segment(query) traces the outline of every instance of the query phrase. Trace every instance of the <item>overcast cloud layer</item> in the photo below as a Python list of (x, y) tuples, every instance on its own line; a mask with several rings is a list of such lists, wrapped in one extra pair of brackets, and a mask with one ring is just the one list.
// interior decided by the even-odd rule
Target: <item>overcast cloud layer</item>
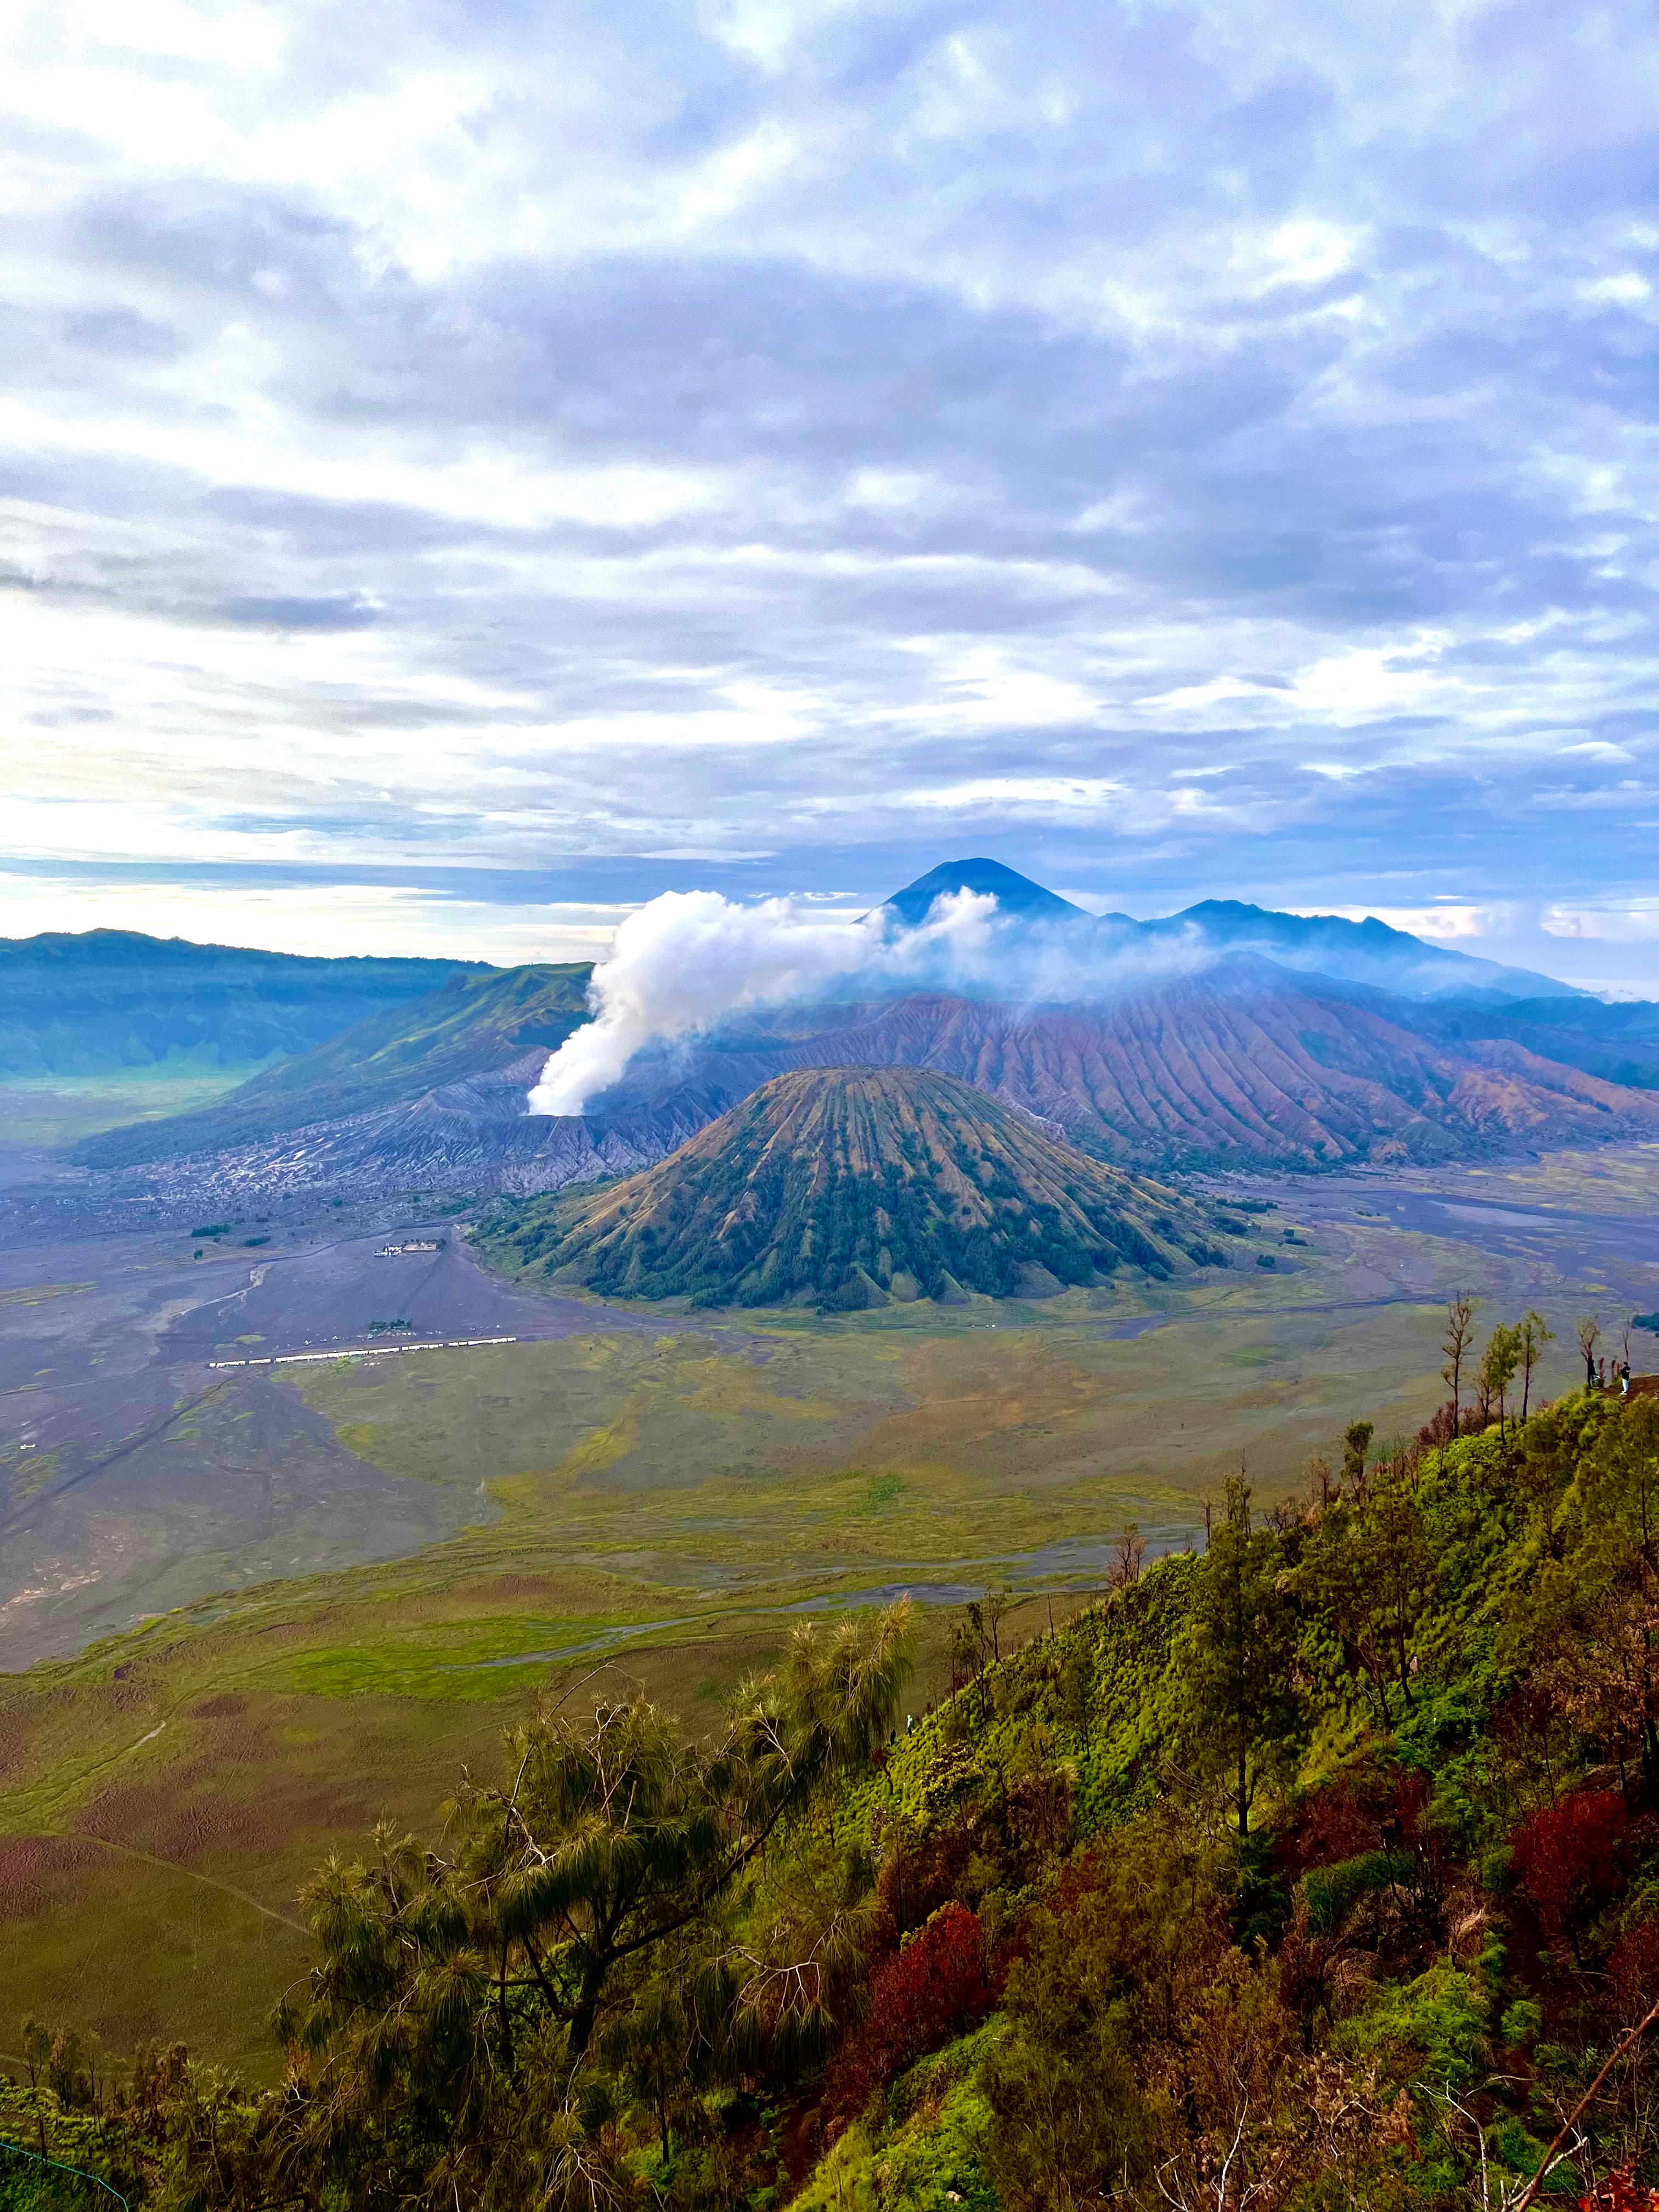
[(1653, 729), (1659, 33), (1647, 8), (1282, 0), (1243, 6), (859, 4), (257, 6), (62, 0), (12, 13), (0, 52), (0, 665), (8, 690), (0, 932), (113, 921), (310, 949), (469, 950), (506, 959), (592, 950), (629, 905), (673, 886), (875, 898), (943, 856), (988, 852), (1096, 906), (1161, 913), (1207, 895), (1384, 915), (1473, 951), (1659, 990), (1659, 798)]

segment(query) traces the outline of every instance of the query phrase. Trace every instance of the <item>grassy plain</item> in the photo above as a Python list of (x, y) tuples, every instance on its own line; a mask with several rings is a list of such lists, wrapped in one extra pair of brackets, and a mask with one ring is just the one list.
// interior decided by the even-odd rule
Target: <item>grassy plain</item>
[(1435, 1179), (1437, 1188), (1451, 1196), (1463, 1191), (1468, 1197), (1501, 1205), (1517, 1204), (1548, 1214), (1650, 1215), (1654, 1206), (1656, 1177), (1659, 1177), (1659, 1144), (1650, 1141), (1626, 1146), (1544, 1153), (1532, 1159), (1443, 1171)]
[[(945, 1601), (1006, 1574), (1024, 1593), (1011, 1632), (1024, 1634), (1100, 1581), (1107, 1541), (1132, 1520), (1156, 1543), (1181, 1544), (1202, 1525), (1202, 1502), (1241, 1462), (1268, 1496), (1362, 1411), (1384, 1432), (1415, 1426), (1436, 1402), (1439, 1301), (1454, 1286), (1507, 1297), (1511, 1262), (1395, 1224), (1316, 1222), (1293, 1252), (1277, 1243), (1289, 1212), (1273, 1217), (1273, 1270), (1246, 1262), (1225, 1273), (951, 1312), (922, 1305), (820, 1322), (798, 1315), (653, 1316), (658, 1326), (305, 1370), (291, 1382), (354, 1453), (391, 1472), (478, 1495), (477, 1522), (416, 1558), (259, 1589), (170, 1613), (72, 1659), (0, 1679), (0, 2051), (27, 2010), (94, 2027), (118, 2048), (160, 2033), (269, 2075), (276, 2063), (262, 2022), (306, 1957), (295, 1903), (301, 1883), (331, 1846), (354, 1850), (381, 1816), (431, 1832), (464, 1763), (494, 1771), (501, 1735), (538, 1692), (642, 1687), (696, 1727), (745, 1670), (766, 1663), (800, 1613), (911, 1585)], [(943, 1686), (946, 1604), (922, 1606), (918, 1708)], [(1565, 1330), (1572, 1289), (1565, 1281), (1534, 1288)]]
[(64, 1149), (84, 1137), (138, 1121), (149, 1121), (210, 1105), (270, 1063), (263, 1060), (227, 1067), (204, 1064), (187, 1055), (174, 1055), (166, 1061), (118, 1073), (78, 1077), (52, 1074), (0, 1080), (0, 1131), (9, 1143), (48, 1150)]

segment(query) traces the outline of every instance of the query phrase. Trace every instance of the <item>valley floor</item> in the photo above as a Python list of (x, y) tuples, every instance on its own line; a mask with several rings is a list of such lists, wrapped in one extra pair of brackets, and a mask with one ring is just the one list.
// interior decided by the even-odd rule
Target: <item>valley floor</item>
[[(1231, 1271), (1018, 1304), (897, 1308), (830, 1321), (765, 1312), (712, 1316), (547, 1297), (480, 1271), (457, 1237), (460, 1214), (210, 1219), (86, 1235), (72, 1193), (13, 1155), (27, 1197), (0, 1258), (0, 2051), (30, 2006), (85, 2022), (122, 2046), (158, 2032), (269, 2070), (263, 2016), (305, 1957), (294, 1896), (325, 1850), (356, 1840), (376, 1818), (424, 1819), (467, 1760), (493, 1771), (500, 1735), (549, 1678), (638, 1680), (690, 1718), (776, 1648), (792, 1613), (908, 1587), (930, 1600), (919, 1702), (941, 1685), (945, 1607), (1006, 1577), (1036, 1620), (1097, 1585), (1114, 1539), (1133, 1521), (1155, 1550), (1201, 1540), (1206, 1504), (1243, 1460), (1261, 1495), (1288, 1485), (1356, 1413), (1408, 1433), (1437, 1402), (1441, 1304), (1469, 1289), (1494, 1321), (1535, 1306), (1555, 1330), (1542, 1386), (1571, 1382), (1574, 1319), (1659, 1307), (1659, 1147), (1641, 1146), (1432, 1173), (1228, 1181), (1228, 1194), (1274, 1205)], [(489, 1334), (515, 1341), (258, 1369), (210, 1362)], [(42, 1238), (57, 1188), (68, 1234)], [(412, 1238), (438, 1249), (385, 1259), (380, 1248)]]

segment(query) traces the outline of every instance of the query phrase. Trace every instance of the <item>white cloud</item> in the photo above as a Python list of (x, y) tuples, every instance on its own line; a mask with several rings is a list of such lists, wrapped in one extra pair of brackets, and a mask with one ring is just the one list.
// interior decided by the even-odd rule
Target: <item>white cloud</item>
[(1583, 283), (1577, 289), (1579, 298), (1593, 303), (1610, 303), (1632, 306), (1640, 305), (1652, 296), (1652, 287), (1646, 278), (1633, 270)]
[(1579, 888), (1644, 881), (1650, 836), (1582, 771), (1644, 758), (1654, 676), (1648, 580), (1659, 567), (1659, 447), (1630, 313), (1650, 307), (1658, 235), (1642, 186), (1659, 30), (1631, 9), (1603, 40), (1546, 11), (1510, 24), (1502, 70), (1481, 58), (1482, 6), (1402, 14), (1278, 0), (1255, 11), (870, 6), (866, 0), (700, 0), (678, 11), (447, 11), (411, 0), (390, 40), (303, 0), (26, 0), (0, 27), (0, 454), (18, 498), (0, 517), (9, 850), (45, 857), (489, 860), (527, 870), (569, 854), (661, 853), (685, 869), (775, 854), (781, 883), (842, 877), (848, 839), (915, 854), (1004, 839), (1009, 858), (1158, 895), (1170, 867), (1216, 890), (1310, 883), (1340, 852), (1351, 890), (1417, 908), (1418, 880), (1465, 879), (1482, 911), (1515, 890), (1577, 914)]
[[(471, 441), (470, 449), (419, 452), (396, 434), (366, 438), (362, 431), (319, 432), (302, 452), (293, 449), (292, 426), (250, 400), (240, 422), (159, 423), (139, 417), (75, 418), (0, 397), (0, 447), (41, 459), (56, 453), (94, 460), (117, 458), (182, 471), (214, 486), (259, 489), (346, 503), (385, 504), (455, 520), (529, 532), (569, 521), (599, 531), (638, 531), (715, 504), (720, 489), (706, 471), (645, 465), (550, 468), (495, 440)], [(221, 362), (198, 364), (194, 373), (210, 380), (228, 358), (243, 372), (230, 375), (232, 387), (253, 380), (247, 362), (248, 334), (234, 326), (224, 335)]]
[(1316, 218), (1302, 218), (1280, 225), (1266, 235), (1241, 239), (1235, 244), (1231, 261), (1248, 287), (1265, 291), (1283, 284), (1313, 285), (1323, 283), (1351, 264), (1359, 241), (1355, 235), (1336, 224)]
[(1598, 763), (1630, 763), (1637, 757), (1628, 748), (1606, 740), (1588, 740), (1560, 748), (1560, 757), (1564, 758), (1580, 758)]
[(1461, 940), (1477, 939), (1505, 933), (1514, 924), (1511, 908), (1454, 902), (1413, 906), (1368, 905), (1298, 906), (1289, 910), (1305, 915), (1328, 914), (1357, 922), (1370, 919), (1438, 944), (1455, 945)]
[(1342, 726), (1402, 712), (1420, 711), (1437, 693), (1446, 690), (1445, 680), (1434, 665), (1447, 641), (1435, 635), (1393, 646), (1352, 647), (1320, 659), (1296, 676), (1290, 697), (1297, 707)]
[(477, 958), (507, 964), (597, 959), (606, 955), (630, 907), (547, 903), (533, 908), (444, 894), (436, 890), (335, 883), (320, 894), (314, 884), (262, 887), (224, 884), (161, 884), (0, 872), (0, 938), (109, 927), (301, 954), (421, 955)]
[(1540, 927), (1550, 937), (1617, 944), (1643, 944), (1659, 939), (1659, 898), (1638, 897), (1623, 902), (1606, 904), (1559, 904), (1548, 906), (1540, 917)]

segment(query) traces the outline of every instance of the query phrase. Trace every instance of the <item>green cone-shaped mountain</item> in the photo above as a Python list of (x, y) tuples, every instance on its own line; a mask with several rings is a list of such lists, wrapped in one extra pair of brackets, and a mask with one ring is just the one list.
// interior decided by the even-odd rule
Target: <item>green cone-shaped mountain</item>
[(1047, 1135), (1033, 1121), (955, 1078), (912, 1068), (793, 1071), (768, 1083), (659, 1164), (614, 1185), (502, 1208), (479, 1232), (485, 1248), (608, 1295), (648, 1299), (689, 1293), (698, 1305), (813, 1304), (840, 1311), (924, 1295), (960, 1302), (966, 1289), (999, 1296), (1050, 1294), (1062, 1285), (1093, 1282), (1124, 1262), (1162, 1274), (1193, 1264), (1225, 1263), (1203, 1213), (1157, 1185), (1102, 1164)]

